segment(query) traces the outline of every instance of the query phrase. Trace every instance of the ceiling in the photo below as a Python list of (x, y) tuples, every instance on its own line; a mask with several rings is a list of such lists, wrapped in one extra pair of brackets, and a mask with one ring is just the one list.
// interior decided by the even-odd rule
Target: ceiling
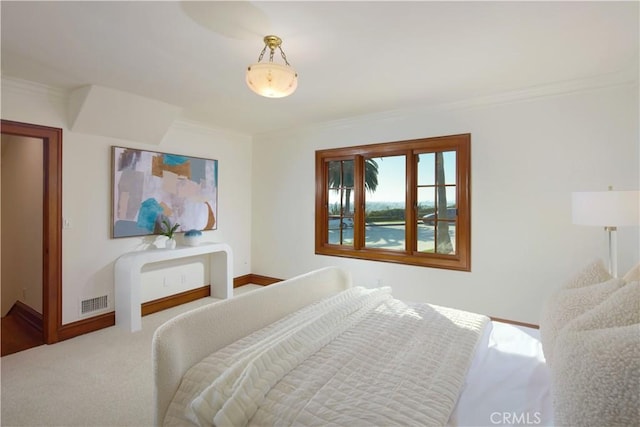
[[(1, 54), (3, 75), (32, 81), (67, 90), (91, 84), (125, 91), (181, 107), (181, 117), (223, 129), (252, 134), (417, 106), (432, 106), (627, 71), (637, 72), (639, 52), (639, 2), (377, 2), (307, 2), (181, 2), (165, 1), (93, 2), (20, 2), (1, 1)], [(266, 33), (280, 36), (289, 62), (299, 73), (298, 91), (283, 99), (263, 99), (249, 90), (244, 82), (246, 66), (257, 61)]]

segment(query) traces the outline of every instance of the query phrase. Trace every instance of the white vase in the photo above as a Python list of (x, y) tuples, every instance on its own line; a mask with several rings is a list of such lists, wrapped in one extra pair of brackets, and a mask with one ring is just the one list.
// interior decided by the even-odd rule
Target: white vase
[(185, 245), (190, 246), (196, 246), (200, 245), (201, 240), (201, 236), (197, 235), (195, 236), (186, 236), (184, 237), (184, 241)]
[(165, 248), (170, 249), (175, 249), (176, 247), (176, 240), (173, 238), (169, 238), (171, 239), (167, 239), (165, 243)]

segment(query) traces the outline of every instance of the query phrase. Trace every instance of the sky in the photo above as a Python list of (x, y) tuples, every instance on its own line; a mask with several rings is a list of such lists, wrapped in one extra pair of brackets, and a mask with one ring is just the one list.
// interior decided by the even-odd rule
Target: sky
[[(365, 197), (368, 202), (404, 202), (405, 198), (405, 194), (403, 190), (405, 185), (405, 156), (389, 156), (391, 157), (377, 158), (375, 159), (378, 165), (378, 186), (375, 192), (367, 192)], [(433, 154), (430, 161), (422, 162), (423, 167), (419, 170), (419, 180), (424, 176), (434, 176)], [(453, 177), (455, 170), (455, 155), (451, 154), (445, 153), (445, 172), (451, 171)], [(454, 200), (454, 193), (453, 191), (447, 195), (449, 201)], [(449, 180), (449, 174), (447, 174), (445, 179)]]

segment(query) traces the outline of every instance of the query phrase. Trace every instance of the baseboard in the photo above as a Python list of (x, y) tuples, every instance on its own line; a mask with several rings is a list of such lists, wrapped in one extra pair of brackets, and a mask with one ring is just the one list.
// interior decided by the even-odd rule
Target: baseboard
[(279, 282), (284, 279), (281, 279), (265, 276), (253, 274), (248, 274), (243, 276), (240, 276), (234, 279), (234, 288), (245, 285), (250, 284), (260, 285), (265, 286)]
[(234, 289), (238, 287), (246, 285), (252, 283), (249, 278), (253, 275), (252, 274), (249, 274), (245, 275), (234, 278), (233, 283), (233, 287)]
[[(205, 286), (159, 299), (147, 302), (142, 304), (141, 312), (143, 316), (167, 309), (176, 306), (202, 298), (210, 296), (210, 285)], [(233, 287), (235, 288), (249, 284), (253, 284), (265, 286), (271, 284), (281, 281), (280, 279), (251, 274), (237, 277), (233, 279)]]
[[(248, 274), (248, 275), (237, 277), (239, 278), (234, 279), (234, 288), (248, 284), (253, 284), (266, 286), (272, 284), (282, 281), (284, 279), (281, 279), (253, 274)], [(494, 321), (525, 327), (536, 329), (539, 329), (539, 325), (516, 321), (494, 317), (489, 317)]]
[[(68, 339), (115, 325), (115, 312), (111, 312), (63, 325), (59, 328), (58, 333), (59, 341)], [(198, 299), (209, 296), (210, 294), (210, 286), (206, 286), (167, 297), (144, 303), (141, 306), (141, 312), (142, 316), (153, 313)]]
[(535, 329), (539, 329), (539, 325), (522, 322), (499, 318), (490, 316), (490, 319), (493, 321), (510, 324), (518, 326), (521, 326)]
[(210, 285), (205, 285), (205, 286), (169, 296), (144, 303), (141, 306), (141, 315), (144, 316), (189, 302), (206, 297), (210, 296)]
[[(115, 325), (115, 312), (111, 312), (63, 325), (58, 330), (58, 335), (59, 341), (68, 339)], [(143, 316), (199, 299), (210, 296), (210, 285), (205, 286), (163, 298), (147, 302), (141, 305), (141, 314)], [(250, 274), (234, 278), (233, 283), (234, 288), (248, 284), (255, 284), (264, 286), (278, 282), (283, 280), (265, 276)]]
[[(61, 326), (58, 331), (59, 340), (66, 340), (87, 333), (92, 332), (115, 325), (115, 312), (108, 313), (86, 319)], [(205, 297), (210, 296), (210, 288), (208, 285), (202, 287), (142, 304), (141, 309), (143, 316)], [(234, 288), (249, 284), (253, 284), (265, 286), (282, 281), (282, 279), (259, 275), (250, 274), (234, 278), (233, 284)], [(489, 317), (494, 321), (532, 328), (539, 329), (539, 325), (505, 319), (494, 317)], [(34, 310), (18, 301), (10, 311), (13, 311), (18, 303), (29, 310), (17, 309), (23, 312), (35, 313), (40, 316), (40, 330), (42, 330), (42, 316)]]
[(115, 325), (115, 312), (111, 312), (78, 321), (63, 325), (58, 330), (58, 335), (59, 341), (66, 340), (81, 335)]
[(11, 308), (8, 313), (14, 315), (18, 317), (40, 333), (44, 332), (43, 331), (43, 315), (32, 308), (26, 304), (18, 300), (14, 304)]

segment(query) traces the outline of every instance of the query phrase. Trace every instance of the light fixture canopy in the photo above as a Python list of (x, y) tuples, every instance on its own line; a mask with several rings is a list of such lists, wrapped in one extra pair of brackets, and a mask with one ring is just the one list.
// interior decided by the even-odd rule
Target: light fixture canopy
[[(250, 89), (259, 95), (271, 98), (280, 98), (285, 97), (293, 93), (297, 87), (297, 72), (289, 64), (285, 54), (281, 47), (282, 39), (274, 35), (268, 35), (263, 38), (265, 45), (258, 58), (258, 62), (249, 66), (246, 73), (246, 82)], [(280, 50), (284, 65), (275, 63), (273, 61), (274, 54), (276, 49)], [(270, 51), (268, 62), (261, 62), (268, 47)]]

